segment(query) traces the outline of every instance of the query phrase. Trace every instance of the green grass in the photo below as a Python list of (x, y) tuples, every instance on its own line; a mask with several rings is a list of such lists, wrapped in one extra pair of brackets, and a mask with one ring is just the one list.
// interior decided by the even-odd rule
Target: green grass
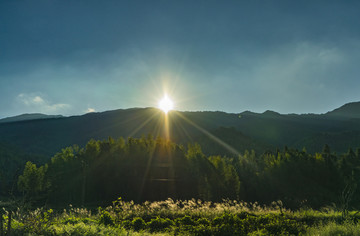
[(335, 222), (330, 222), (323, 225), (319, 225), (308, 229), (306, 233), (306, 235), (330, 236), (347, 236), (360, 235), (360, 224), (358, 224), (351, 222), (346, 222), (342, 224), (339, 224)]
[[(131, 202), (125, 202), (118, 199), (113, 205), (106, 208), (99, 208), (93, 211), (83, 208), (70, 207), (61, 211), (56, 211), (49, 209), (22, 210), (18, 208), (12, 215), (11, 230), (13, 235), (223, 235), (327, 235), (360, 235), (360, 224), (356, 223), (360, 219), (356, 212), (350, 212), (347, 218), (343, 218), (340, 212), (329, 208), (318, 211), (310, 209), (293, 212), (283, 209), (281, 202), (274, 203), (270, 206), (260, 206), (256, 203), (251, 204), (242, 202), (226, 200), (221, 203), (203, 202), (198, 200), (178, 201), (169, 200), (154, 202), (146, 202), (142, 204), (135, 204)], [(3, 213), (3, 228), (7, 230), (8, 212)]]

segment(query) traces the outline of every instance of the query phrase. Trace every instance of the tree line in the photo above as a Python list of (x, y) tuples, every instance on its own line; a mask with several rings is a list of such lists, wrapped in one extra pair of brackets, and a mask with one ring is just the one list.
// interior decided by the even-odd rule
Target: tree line
[(360, 181), (359, 175), (360, 165), (360, 150), (354, 152), (351, 148), (347, 153), (339, 155), (331, 152), (327, 144), (321, 152), (313, 154), (308, 153), (304, 150), (290, 149), (286, 147), (281, 150), (269, 151), (259, 155), (253, 151), (246, 151), (240, 155), (224, 156), (217, 155), (208, 156), (204, 155), (199, 144), (190, 144), (186, 147), (161, 138), (154, 138), (150, 135), (142, 138), (114, 139), (110, 138), (102, 141), (90, 140), (83, 149), (76, 146), (64, 148), (58, 153), (45, 165), (37, 166), (31, 162), (27, 162), (23, 171), (18, 180), (18, 189), (23, 195), (25, 200), (41, 204), (67, 205), (71, 204), (87, 206), (108, 205), (115, 199), (121, 196), (124, 200), (139, 202), (166, 199), (170, 197), (174, 199), (198, 199), (214, 201), (220, 201), (224, 199), (234, 199), (263, 204), (269, 204), (274, 201), (281, 200), (286, 207), (294, 209), (305, 206), (316, 208), (334, 204), (345, 210), (351, 207), (359, 207), (360, 192), (356, 188)]

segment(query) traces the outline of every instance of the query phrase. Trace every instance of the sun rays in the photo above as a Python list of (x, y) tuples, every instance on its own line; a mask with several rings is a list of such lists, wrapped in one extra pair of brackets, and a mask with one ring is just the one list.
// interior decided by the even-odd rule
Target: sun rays
[(230, 145), (223, 141), (219, 138), (212, 134), (208, 131), (197, 124), (189, 119), (185, 116), (179, 112), (175, 113), (182, 119), (189, 124), (194, 128), (195, 128), (220, 145), (228, 151), (236, 155), (240, 155), (240, 153), (234, 148)]
[[(168, 81), (162, 84), (162, 91), (158, 91), (158, 95), (163, 94), (162, 98), (152, 95), (153, 105), (157, 104), (156, 108), (145, 108), (143, 112), (139, 111), (134, 114), (137, 116), (130, 116), (122, 123), (129, 123), (129, 128), (128, 137), (133, 137), (150, 134), (149, 138), (155, 138), (156, 146), (163, 145), (162, 142), (169, 143), (173, 142), (177, 143), (181, 143), (185, 145), (190, 142), (192, 143), (200, 138), (201, 135), (206, 136), (229, 152), (239, 156), (239, 153), (236, 149), (211, 133), (205, 123), (200, 123), (200, 119), (194, 119), (200, 114), (185, 112), (174, 111), (176, 102), (176, 107), (181, 107), (181, 103), (187, 99), (194, 100), (186, 96), (182, 96), (174, 86), (168, 86), (173, 84)], [(143, 175), (143, 178), (139, 186), (139, 200), (144, 190), (150, 186), (161, 186), (161, 190), (169, 193), (176, 192), (176, 179), (174, 170), (175, 166), (173, 153), (170, 149), (165, 151), (164, 159), (160, 160), (154, 149), (150, 157), (146, 164)], [(158, 172), (157, 167), (163, 170), (166, 169), (166, 176), (153, 176), (153, 174)], [(160, 90), (161, 85), (152, 91)], [(162, 141), (158, 137), (163, 138)]]
[[(199, 124), (200, 123), (199, 119), (194, 119), (198, 114), (190, 112), (181, 112), (173, 110), (171, 112), (153, 108), (138, 109), (125, 123), (131, 124), (128, 137), (134, 137), (142, 135), (150, 134), (152, 135), (147, 137), (151, 139), (155, 138), (156, 146), (171, 142), (186, 142), (182, 144), (195, 141), (202, 135), (207, 137), (224, 148), (226, 150), (236, 155), (240, 154), (237, 150), (230, 145), (214, 135), (203, 123)], [(165, 151), (164, 159), (160, 159), (155, 153), (155, 148), (152, 153), (149, 153), (150, 157), (146, 164), (141, 182), (138, 189), (140, 189), (138, 198), (140, 199), (143, 192), (150, 186), (162, 186), (164, 192), (168, 192), (169, 194), (176, 191), (176, 179), (174, 171), (175, 165), (173, 158), (173, 153), (170, 149)], [(157, 167), (167, 168), (166, 175), (160, 178), (150, 176), (157, 171)], [(163, 141), (156, 139), (159, 137), (163, 137)], [(139, 121), (134, 124), (135, 120)], [(147, 182), (150, 178), (151, 182)]]

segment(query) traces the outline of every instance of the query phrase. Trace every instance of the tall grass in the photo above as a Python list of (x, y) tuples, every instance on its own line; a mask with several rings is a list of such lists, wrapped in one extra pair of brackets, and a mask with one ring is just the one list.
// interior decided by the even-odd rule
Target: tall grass
[(360, 235), (360, 224), (354, 224), (356, 223), (346, 221), (342, 224), (340, 224), (335, 222), (331, 222), (324, 224), (319, 225), (308, 229), (305, 235), (328, 236), (356, 236)]
[[(360, 219), (356, 212), (351, 212), (347, 221), (342, 217), (341, 213), (332, 208), (324, 209), (320, 211), (309, 209), (292, 212), (283, 208), (281, 201), (275, 202), (268, 206), (261, 206), (257, 203), (247, 203), (239, 201), (225, 200), (219, 203), (206, 202), (199, 200), (175, 201), (171, 199), (154, 202), (146, 202), (142, 204), (136, 204), (131, 201), (126, 203), (119, 198), (109, 207), (92, 210), (70, 206), (66, 209), (59, 211), (41, 208), (26, 211), (18, 208), (12, 215), (12, 222), (11, 227), (12, 235), (360, 235), (360, 224), (354, 223)], [(9, 214), (4, 208), (3, 229), (7, 229), (7, 218)]]

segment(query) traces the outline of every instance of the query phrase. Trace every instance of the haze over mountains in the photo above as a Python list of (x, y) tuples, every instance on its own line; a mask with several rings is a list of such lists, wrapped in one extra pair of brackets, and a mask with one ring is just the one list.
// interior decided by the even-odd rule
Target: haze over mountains
[(0, 119), (0, 123), (12, 122), (28, 120), (45, 119), (57, 118), (64, 117), (61, 115), (49, 115), (38, 113), (32, 113), (30, 114), (24, 114), (16, 116)]
[[(320, 152), (325, 144), (330, 146), (331, 150), (339, 153), (347, 151), (350, 147), (355, 148), (360, 147), (360, 102), (348, 103), (348, 104), (324, 114), (289, 114), (285, 115), (272, 111), (267, 111), (263, 113), (255, 113), (247, 111), (237, 114), (232, 114), (221, 112), (185, 112), (173, 111), (168, 113), (169, 131), (170, 139), (174, 141), (185, 145), (189, 142), (199, 142), (205, 154), (221, 154), (229, 155), (243, 152), (247, 150), (254, 150), (258, 152), (273, 151), (277, 148), (282, 148), (286, 146), (301, 149), (305, 147), (308, 152)], [(41, 155), (50, 157), (63, 148), (75, 144), (82, 146), (91, 139), (106, 139), (110, 136), (114, 138), (125, 137), (139, 137), (143, 135), (166, 136), (165, 121), (164, 113), (154, 108), (134, 108), (123, 110), (116, 110), (97, 113), (90, 113), (80, 116), (65, 117), (59, 116), (48, 116), (41, 114), (27, 114), (0, 120), (0, 142), (17, 147), (27, 153)]]

